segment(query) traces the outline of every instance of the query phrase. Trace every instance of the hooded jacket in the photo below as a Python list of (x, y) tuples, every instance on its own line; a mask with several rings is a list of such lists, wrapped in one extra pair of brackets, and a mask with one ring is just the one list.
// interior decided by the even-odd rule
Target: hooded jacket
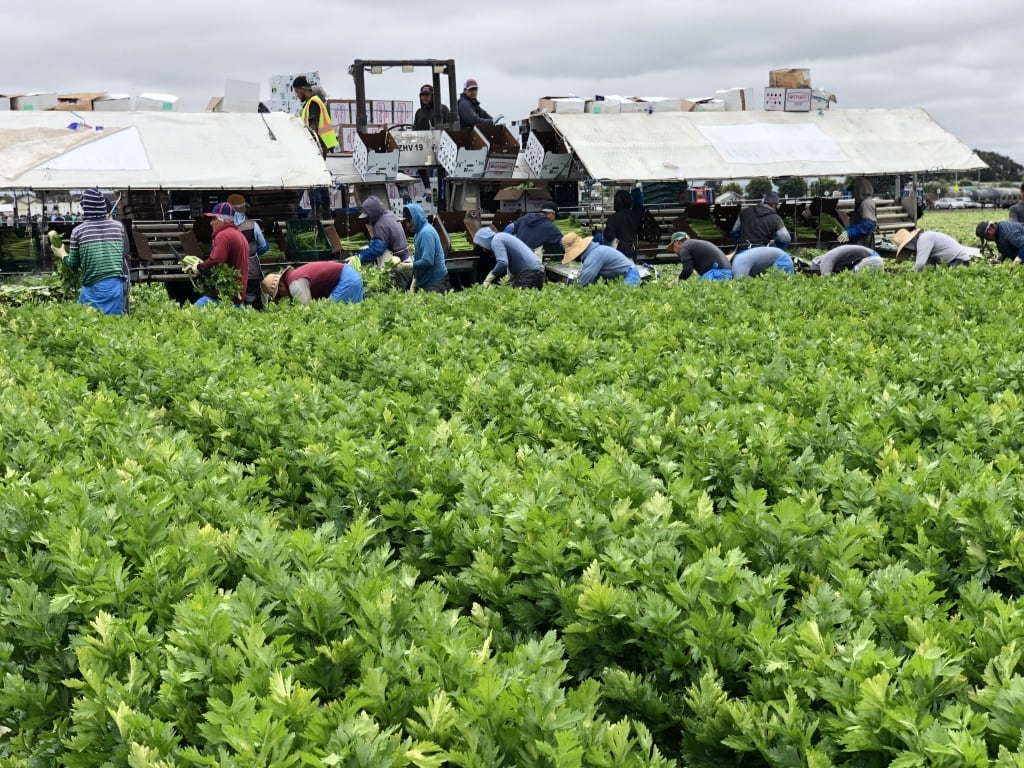
[(443, 247), (438, 233), (429, 223), (422, 207), (417, 204), (406, 204), (405, 209), (413, 224), (415, 256), (413, 263), (414, 276), (420, 288), (426, 288), (444, 279), (448, 274)]
[(517, 237), (532, 250), (545, 245), (561, 247), (562, 233), (554, 223), (542, 212), (532, 212), (522, 216), (510, 225), (506, 230)]
[(458, 97), (457, 106), (458, 115), (462, 128), (472, 127), (478, 124), (493, 124), (493, 118), (480, 105), (478, 100), (469, 96), (464, 92)]
[(771, 205), (761, 202), (753, 206), (742, 209), (733, 228), (733, 232), (738, 231), (738, 243), (741, 248), (748, 247), (757, 247), (775, 244), (783, 248), (790, 243), (792, 239), (781, 217)]
[(410, 257), (407, 238), (401, 222), (393, 212), (385, 208), (382, 202), (375, 196), (371, 195), (363, 203), (361, 207), (363, 212), (367, 213), (367, 220), (373, 227), (373, 236), (367, 246), (359, 252), (359, 257), (362, 262), (376, 261), (384, 254), (385, 250), (389, 250), (402, 261), (408, 261)]
[(128, 271), (129, 244), (126, 230), (121, 222), (107, 218), (107, 202), (97, 188), (84, 190), (82, 197), (83, 223), (73, 229), (66, 263), (68, 267), (81, 271), (80, 278), (82, 285), (90, 287), (105, 279), (114, 277), (127, 279)]
[(614, 213), (605, 221), (604, 236), (605, 243), (609, 245), (617, 239), (616, 249), (630, 258), (636, 257), (637, 248), (639, 215), (642, 215), (642, 207), (638, 214), (634, 214), (631, 193), (625, 190), (620, 190), (615, 193), (613, 200)]

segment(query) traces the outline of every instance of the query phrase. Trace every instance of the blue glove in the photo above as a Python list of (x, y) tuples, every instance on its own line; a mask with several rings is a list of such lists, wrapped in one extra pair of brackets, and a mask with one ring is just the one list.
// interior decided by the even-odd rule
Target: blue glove
[(734, 243), (734, 244), (738, 245), (740, 240), (740, 229), (730, 231), (730, 236)]

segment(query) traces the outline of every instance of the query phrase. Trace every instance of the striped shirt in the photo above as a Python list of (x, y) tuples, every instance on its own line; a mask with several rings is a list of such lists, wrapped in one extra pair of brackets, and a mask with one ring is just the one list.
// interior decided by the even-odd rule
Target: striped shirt
[(88, 220), (74, 228), (71, 234), (69, 251), (66, 262), (69, 267), (81, 270), (81, 283), (85, 286), (92, 286), (105, 279), (113, 277), (127, 277), (127, 263), (129, 252), (129, 245), (125, 228), (119, 221), (108, 219)]

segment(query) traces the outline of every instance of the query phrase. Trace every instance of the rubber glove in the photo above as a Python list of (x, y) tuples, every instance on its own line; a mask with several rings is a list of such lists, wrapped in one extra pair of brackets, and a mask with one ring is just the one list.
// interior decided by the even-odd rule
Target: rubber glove
[(494, 281), (494, 277), (493, 273), (488, 273), (483, 282), (483, 286), (488, 287), (492, 285)]
[(837, 238), (837, 242), (844, 244), (849, 242), (849, 236), (848, 231), (844, 228), (839, 234)]

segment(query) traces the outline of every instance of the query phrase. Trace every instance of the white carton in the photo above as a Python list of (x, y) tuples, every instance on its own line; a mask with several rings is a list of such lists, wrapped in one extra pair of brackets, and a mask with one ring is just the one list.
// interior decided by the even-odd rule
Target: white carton
[(648, 97), (634, 97), (634, 101), (641, 104), (641, 111), (652, 112), (681, 111), (681, 99), (656, 96), (650, 96)]
[(391, 134), (387, 130), (375, 133), (357, 133), (353, 149), (353, 164), (356, 171), (366, 181), (393, 181), (397, 178), (400, 152), (397, 144)]
[(260, 87), (259, 83), (227, 79), (225, 83), (225, 94), (219, 111), (248, 113), (257, 112), (260, 101)]
[(568, 175), (571, 160), (571, 156), (553, 132), (547, 132), (539, 133), (531, 131), (524, 152), (524, 156), (531, 173), (535, 178), (550, 179)]
[(783, 111), (785, 106), (785, 99), (786, 89), (781, 87), (771, 87), (765, 87), (764, 96), (764, 109), (767, 111)]
[(93, 100), (93, 111), (106, 111), (127, 112), (132, 110), (131, 96), (127, 94), (109, 93), (104, 96)]
[(15, 111), (28, 111), (51, 110), (55, 108), (57, 103), (57, 93), (31, 93), (12, 97), (11, 102), (11, 109)]
[(599, 99), (587, 100), (585, 106), (585, 112), (595, 114), (613, 114), (620, 113), (620, 101), (616, 99), (608, 99), (603, 98)]
[(746, 88), (739, 87), (716, 91), (716, 97), (720, 98), (724, 103), (724, 109), (728, 112), (750, 110), (754, 108), (753, 95), (753, 88), (749, 87)]
[(683, 111), (702, 112), (718, 112), (725, 111), (725, 100), (713, 97), (694, 97), (696, 98), (681, 99)]
[(545, 96), (538, 99), (538, 107), (536, 111), (542, 113), (583, 113), (585, 109), (586, 100), (584, 99), (572, 96)]
[(178, 107), (178, 98), (176, 95), (156, 93), (144, 93), (137, 96), (135, 107), (136, 111), (162, 111), (164, 112), (177, 111)]
[(438, 159), (448, 174), (455, 178), (481, 178), (484, 173), (488, 151), (487, 142), (480, 133), (473, 128), (466, 128), (456, 131), (447, 128), (442, 131), (438, 152)]
[(811, 105), (811, 88), (787, 88), (785, 96), (784, 110), (788, 112), (806, 112), (810, 111)]
[(391, 132), (398, 146), (400, 153), (399, 168), (432, 166), (437, 164), (436, 153), (437, 132), (433, 131), (397, 130)]

